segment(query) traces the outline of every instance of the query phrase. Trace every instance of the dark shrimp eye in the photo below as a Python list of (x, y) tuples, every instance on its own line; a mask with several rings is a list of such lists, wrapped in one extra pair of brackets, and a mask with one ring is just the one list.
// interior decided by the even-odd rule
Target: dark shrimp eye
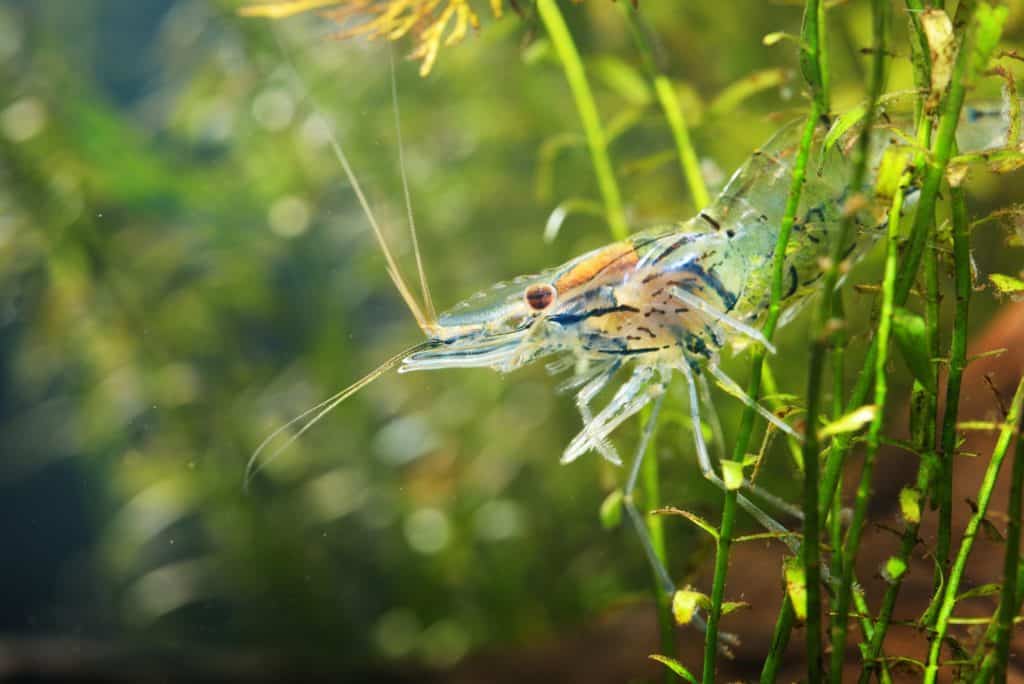
[(530, 308), (536, 311), (541, 311), (549, 307), (554, 300), (556, 292), (554, 287), (548, 284), (538, 284), (529, 287), (526, 291), (525, 296), (526, 301)]

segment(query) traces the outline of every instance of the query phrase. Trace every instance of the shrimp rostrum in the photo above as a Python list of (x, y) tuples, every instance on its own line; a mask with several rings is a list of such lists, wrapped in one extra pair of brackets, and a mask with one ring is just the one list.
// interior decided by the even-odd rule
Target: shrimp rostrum
[[(567, 464), (593, 451), (614, 465), (623, 462), (609, 438), (620, 424), (653, 403), (624, 490), (627, 509), (665, 591), (672, 592), (675, 584), (655, 556), (631, 497), (642, 457), (669, 382), (678, 373), (686, 382), (697, 460), (703, 477), (725, 489), (700, 430), (702, 407), (711, 411), (707, 376), (753, 408), (774, 427), (800, 440), (799, 432), (747, 395), (719, 366), (723, 348), (762, 345), (775, 352), (759, 330), (768, 313), (773, 259), (798, 144), (797, 127), (790, 125), (750, 157), (711, 204), (689, 220), (631, 236), (536, 275), (520, 277), (473, 296), (436, 318), (418, 257), (422, 307), (401, 276), (382, 233), (338, 142), (333, 148), (361, 203), (387, 260), (389, 274), (427, 336), (427, 341), (390, 359), (366, 377), (295, 419), (270, 437), (254, 455), (252, 464), (258, 464), (262, 450), (284, 431), (298, 427), (271, 458), (341, 402), (386, 371), (396, 367), (401, 372), (477, 367), (509, 372), (547, 358), (550, 370), (572, 372), (562, 388), (573, 391), (583, 426), (566, 447), (560, 460)], [(863, 188), (850, 188), (852, 165), (849, 152), (860, 133), (856, 125), (828, 145), (823, 125), (813, 147), (805, 185), (784, 262), (783, 321), (790, 319), (817, 289), (823, 275), (822, 262), (830, 253), (841, 222), (848, 214), (856, 226), (842, 252), (851, 263), (864, 254), (883, 231), (889, 202), (873, 198), (874, 171)], [(1007, 124), (1004, 106), (970, 108), (961, 127), (961, 151), (993, 149), (1005, 145)], [(742, 493), (737, 500), (759, 523), (795, 547), (798, 538)], [(749, 495), (787, 514), (800, 515), (795, 507), (745, 481), (742, 487)], [(898, 135), (875, 134), (870, 167), (876, 171), (887, 147), (900, 139)], [(603, 407), (594, 405), (604, 389), (615, 389)]]

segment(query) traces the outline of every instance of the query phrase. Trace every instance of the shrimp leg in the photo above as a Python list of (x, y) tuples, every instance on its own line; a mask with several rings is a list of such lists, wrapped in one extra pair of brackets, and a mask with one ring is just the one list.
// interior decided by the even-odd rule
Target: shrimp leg
[[(705, 374), (696, 374), (701, 400), (705, 408), (715, 441), (715, 457), (720, 463), (724, 456), (724, 437), (717, 411), (711, 397), (709, 386)], [(799, 520), (803, 521), (803, 511), (795, 505), (745, 479), (742, 488), (774, 507), (777, 511), (785, 513)]]
[[(581, 416), (584, 428), (593, 423), (594, 417), (590, 405), (595, 396), (603, 389), (621, 366), (621, 362), (615, 361), (606, 368), (601, 370), (587, 381), (577, 395), (576, 400), (577, 408)], [(622, 461), (614, 447), (607, 439), (601, 439), (593, 444), (597, 451), (608, 461), (615, 464), (621, 464)]]
[[(664, 385), (655, 398), (650, 416), (646, 420), (626, 485), (623, 491), (623, 503), (633, 527), (636, 532), (649, 563), (663, 592), (670, 597), (674, 594), (676, 587), (665, 565), (655, 552), (650, 533), (640, 513), (636, 507), (633, 496), (641, 466), (657, 423), (664, 396)], [(696, 611), (691, 619), (691, 624), (702, 632), (706, 631), (706, 620)], [(738, 644), (738, 640), (734, 635), (722, 632), (718, 635), (723, 644)]]
[[(728, 491), (725, 483), (714, 470), (701, 428), (700, 407), (696, 381), (694, 374), (688, 363), (684, 362), (678, 366), (686, 379), (689, 393), (690, 416), (694, 434), (699, 467), (703, 476), (724, 491)], [(797, 536), (773, 518), (742, 494), (737, 494), (737, 501), (741, 507), (757, 520), (760, 525), (771, 532), (783, 535), (783, 541), (794, 551), (799, 548), (799, 542)]]
[[(653, 397), (654, 393), (662, 390), (661, 385), (652, 386), (651, 381), (656, 371), (651, 366), (639, 366), (633, 373), (629, 380), (621, 386), (609, 403), (594, 416), (573, 439), (565, 450), (561, 459), (561, 463), (570, 463), (588, 451), (606, 441), (609, 434), (624, 421), (641, 410)], [(621, 460), (612, 462), (621, 463)]]

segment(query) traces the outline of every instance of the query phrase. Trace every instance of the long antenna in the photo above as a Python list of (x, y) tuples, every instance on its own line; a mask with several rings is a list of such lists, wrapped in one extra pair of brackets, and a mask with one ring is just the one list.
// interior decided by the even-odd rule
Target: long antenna
[[(393, 356), (359, 380), (298, 415), (276, 429), (261, 442), (248, 461), (244, 479), (244, 486), (247, 491), (253, 476), (265, 466), (273, 461), (284, 451), (329, 413), (347, 399), (388, 371), (408, 356), (415, 353), (432, 347), (434, 343), (426, 340)], [(261, 460), (261, 455), (276, 438), (291, 427), (305, 420), (300, 428), (265, 458)]]
[(388, 49), (391, 92), (399, 159), (399, 163), (410, 232), (411, 242), (415, 257), (425, 311), (429, 320), (436, 322), (436, 315), (420, 252), (412, 206), (404, 155), (404, 147), (401, 129), (399, 102), (397, 94), (396, 74), (393, 49), (389, 41)]
[(303, 96), (313, 104), (316, 113), (325, 127), (330, 145), (354, 191), (363, 210), (372, 228), (375, 237), (385, 258), (387, 273), (421, 329), (425, 334), (429, 335), (437, 328), (433, 316), (427, 317), (414, 297), (403, 278), (378, 222), (368, 202), (356, 175), (350, 165), (347, 157), (330, 122), (321, 114), (321, 110), (302, 76), (299, 72), (276, 28), (271, 26), (274, 38), (290, 71), (301, 88)]

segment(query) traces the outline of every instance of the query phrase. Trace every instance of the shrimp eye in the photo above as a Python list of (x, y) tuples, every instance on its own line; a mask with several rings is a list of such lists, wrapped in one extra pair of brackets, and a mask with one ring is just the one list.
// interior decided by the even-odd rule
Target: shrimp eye
[(529, 287), (525, 293), (525, 299), (530, 308), (536, 311), (541, 311), (549, 307), (555, 299), (556, 292), (554, 287), (549, 284), (537, 284)]

